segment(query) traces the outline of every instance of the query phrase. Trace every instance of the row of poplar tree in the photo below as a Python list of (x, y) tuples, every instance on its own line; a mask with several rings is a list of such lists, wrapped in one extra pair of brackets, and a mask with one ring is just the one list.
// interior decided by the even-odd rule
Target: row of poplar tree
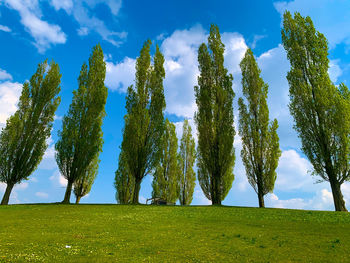
[[(98, 44), (94, 49), (89, 59), (89, 66), (83, 63), (78, 80), (78, 89), (73, 92), (73, 98), (67, 114), (63, 117), (62, 128), (58, 133), (59, 138), (55, 145), (57, 164), (61, 173), (68, 181), (63, 203), (69, 203), (73, 185), (78, 204), (81, 197), (89, 192), (98, 170), (99, 158), (103, 143), (101, 126), (105, 111), (105, 105), (107, 97), (107, 89), (104, 84), (106, 69), (102, 48)], [(6, 126), (2, 129), (0, 137), (0, 181), (6, 183), (7, 185), (1, 204), (6, 205), (9, 201), (10, 194), (15, 184), (27, 179), (35, 170), (39, 164), (48, 146), (46, 141), (50, 136), (56, 109), (60, 103), (60, 82), (61, 76), (58, 64), (54, 62), (48, 64), (47, 60), (38, 65), (37, 70), (28, 82), (24, 83), (18, 105), (18, 109), (7, 121)]]
[[(150, 54), (151, 41), (146, 41), (136, 62), (135, 85), (128, 88), (126, 99), (126, 113), (118, 165), (115, 178), (116, 196), (118, 202), (124, 204), (138, 204), (142, 179), (148, 175), (153, 175), (152, 196), (161, 198), (168, 202), (180, 201), (183, 206), (192, 202), (196, 178), (193, 164), (197, 163), (197, 177), (204, 194), (214, 205), (221, 204), (231, 188), (234, 178), (233, 170), (235, 161), (234, 140), (235, 135), (233, 101), (235, 95), (232, 88), (233, 77), (224, 66), (224, 46), (217, 26), (211, 25), (208, 43), (200, 46), (198, 52), (199, 75), (198, 84), (194, 89), (198, 109), (194, 117), (198, 133), (198, 143), (196, 151), (191, 129), (188, 120), (184, 120), (183, 133), (179, 148), (174, 124), (164, 118), (165, 102), (163, 83), (165, 77), (164, 58), (157, 45), (153, 60)], [(313, 166), (313, 174), (330, 183), (336, 211), (347, 211), (340, 185), (350, 178), (350, 92), (343, 83), (337, 86), (331, 82), (328, 72), (329, 65), (327, 39), (315, 29), (310, 17), (302, 17), (298, 12), (293, 16), (287, 11), (283, 18), (282, 39), (291, 67), (287, 77), (289, 84), (290, 101), (289, 108), (295, 122), (294, 127), (302, 141), (302, 150)], [(73, 188), (77, 202), (90, 191), (98, 170), (99, 158), (103, 143), (101, 126), (105, 112), (107, 89), (104, 85), (106, 69), (101, 47), (97, 45), (90, 56), (89, 65), (83, 64), (78, 80), (79, 86), (73, 93), (73, 100), (66, 115), (55, 146), (57, 163), (61, 173), (68, 181), (63, 203), (69, 203)], [(9, 118), (0, 136), (0, 181), (6, 183), (7, 187), (1, 204), (7, 204), (14, 185), (29, 177), (39, 164), (47, 147), (46, 139), (50, 136), (55, 112), (60, 102), (60, 76), (58, 64), (52, 62), (49, 66), (46, 61), (39, 65), (36, 73), (24, 84), (16, 113)], [(273, 190), (277, 175), (276, 170), (281, 153), (277, 131), (278, 125), (277, 120), (270, 121), (267, 103), (268, 86), (263, 80), (252, 51), (248, 48), (241, 62), (243, 98), (239, 98), (239, 134), (242, 139), (241, 155), (249, 182), (257, 193), (260, 207), (264, 207), (264, 196)]]

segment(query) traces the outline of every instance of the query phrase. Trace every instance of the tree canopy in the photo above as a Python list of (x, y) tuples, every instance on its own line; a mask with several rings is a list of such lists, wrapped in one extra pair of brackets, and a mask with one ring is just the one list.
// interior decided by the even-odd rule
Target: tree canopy
[(165, 125), (165, 130), (161, 142), (161, 147), (162, 151), (160, 161), (156, 167), (153, 176), (153, 180), (152, 185), (153, 189), (152, 196), (154, 198), (158, 197), (170, 203), (175, 203), (179, 196), (179, 188), (180, 174), (177, 149), (178, 149), (178, 141), (175, 130), (175, 125), (166, 118)]
[(181, 140), (179, 158), (180, 179), (179, 200), (181, 205), (190, 205), (192, 201), (195, 186), (196, 176), (195, 172), (193, 168), (196, 158), (195, 146), (195, 142), (192, 136), (192, 129), (187, 119), (183, 123), (183, 132)]
[(151, 41), (147, 40), (144, 44), (141, 50), (140, 55), (137, 59), (136, 64), (135, 87), (131, 86), (128, 89), (126, 99), (126, 107), (127, 113), (124, 118), (125, 122), (123, 133), (123, 139), (121, 147), (121, 151), (123, 152), (127, 169), (134, 178), (134, 184), (133, 199), (132, 203), (137, 204), (139, 201), (139, 192), (142, 179), (154, 169), (160, 160), (161, 152), (161, 140), (164, 129), (164, 119), (163, 112), (165, 108), (165, 102), (163, 86), (163, 80), (165, 77), (164, 62), (164, 58), (157, 45), (152, 66), (150, 51)]
[(58, 133), (59, 138), (55, 145), (56, 153), (56, 160), (61, 173), (68, 181), (67, 187), (63, 203), (69, 203), (73, 184), (79, 179), (88, 174), (95, 173), (95, 168), (97, 171), (99, 153), (102, 151), (103, 139), (103, 133), (101, 128), (105, 112), (105, 107), (108, 91), (104, 84), (106, 69), (103, 53), (101, 46), (97, 45), (93, 49), (92, 53), (89, 59), (89, 69), (85, 62), (82, 66), (78, 82), (79, 86), (77, 90), (73, 91), (73, 99), (68, 112), (63, 119), (62, 128)]
[(85, 171), (86, 172), (73, 183), (73, 191), (76, 197), (76, 204), (78, 204), (79, 203), (81, 198), (87, 195), (90, 191), (98, 172), (99, 163), (100, 161), (98, 157), (98, 155), (96, 155), (95, 159), (92, 160), (90, 164)]
[(128, 169), (126, 159), (125, 161), (125, 156), (121, 150), (119, 157), (118, 166), (118, 168), (115, 174), (115, 182), (114, 184), (117, 192), (116, 193), (116, 199), (119, 204), (131, 204), (133, 199), (133, 194), (135, 186), (135, 178), (133, 177)]
[(198, 86), (195, 86), (195, 93), (198, 110), (195, 115), (195, 120), (198, 132), (198, 146), (197, 150), (198, 158), (198, 179), (201, 187), (206, 197), (214, 204), (221, 204), (221, 202), (226, 196), (232, 186), (234, 178), (233, 170), (235, 158), (235, 154), (233, 145), (235, 133), (234, 124), (233, 99), (235, 95), (232, 88), (233, 77), (224, 66), (224, 45), (222, 42), (218, 27), (215, 25), (211, 25), (210, 32), (208, 39), (208, 46), (203, 43), (200, 47), (198, 53), (198, 58), (200, 75), (198, 78)]
[(59, 66), (54, 61), (48, 65), (47, 60), (38, 65), (36, 72), (29, 81), (24, 83), (18, 105), (18, 109), (7, 121), (5, 128), (1, 131), (0, 140), (0, 182), (6, 183), (7, 187), (2, 200), (1, 204), (8, 204), (9, 199), (13, 186), (28, 178), (38, 166), (48, 145), (46, 141), (50, 136), (55, 112), (60, 102), (60, 98), (58, 95), (60, 91), (60, 82), (61, 76)]
[(242, 147), (241, 154), (242, 160), (245, 166), (246, 174), (249, 182), (258, 195), (260, 207), (264, 207), (264, 195), (273, 191), (275, 181), (277, 177), (276, 170), (281, 152), (279, 148), (279, 138), (277, 134), (278, 124), (276, 118), (269, 125), (269, 112), (267, 102), (268, 86), (260, 76), (261, 71), (256, 63), (252, 50), (248, 49), (240, 64), (242, 75), (242, 82), (243, 94), (248, 102), (247, 106), (244, 102), (243, 98), (239, 98), (239, 134), (242, 139)]
[(282, 41), (292, 68), (287, 75), (289, 86), (290, 99), (289, 110), (295, 121), (294, 127), (301, 139), (303, 151), (313, 166), (315, 175), (319, 176), (321, 180), (328, 181), (331, 186), (336, 211), (346, 211), (345, 203), (340, 187), (342, 183), (350, 178), (350, 109), (349, 90), (343, 83), (336, 87), (331, 81), (328, 73), (329, 65), (327, 40), (324, 35), (316, 30), (310, 17), (302, 17), (299, 13), (295, 13), (293, 18), (290, 12), (285, 12), (283, 19)]

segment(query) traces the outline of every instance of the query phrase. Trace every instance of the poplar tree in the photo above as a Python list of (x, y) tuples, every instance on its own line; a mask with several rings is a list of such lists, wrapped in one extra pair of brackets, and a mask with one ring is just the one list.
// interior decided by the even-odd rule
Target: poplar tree
[(95, 158), (90, 164), (88, 168), (86, 170), (84, 174), (73, 183), (73, 187), (74, 187), (73, 191), (76, 197), (76, 204), (80, 203), (80, 199), (89, 193), (96, 177), (98, 172), (99, 161), (101, 161), (97, 158)]
[(139, 193), (142, 180), (147, 175), (155, 168), (159, 161), (161, 152), (161, 139), (164, 129), (164, 119), (163, 112), (165, 108), (165, 102), (163, 86), (163, 80), (165, 76), (164, 65), (164, 58), (157, 45), (152, 66), (150, 52), (151, 41), (147, 40), (144, 44), (141, 50), (140, 55), (137, 59), (136, 64), (135, 89), (132, 85), (128, 88), (126, 100), (126, 107), (127, 113), (124, 118), (125, 122), (123, 133), (123, 139), (121, 147), (121, 151), (125, 154), (125, 160), (128, 170), (134, 179), (133, 204), (139, 204)]
[(6, 126), (2, 129), (0, 137), (0, 182), (6, 183), (7, 185), (1, 204), (6, 205), (8, 204), (11, 192), (15, 184), (19, 184), (23, 180), (27, 180), (29, 176), (33, 173), (42, 159), (44, 153), (48, 146), (46, 142), (51, 133), (55, 112), (60, 102), (60, 97), (58, 96), (60, 89), (60, 80), (61, 76), (58, 64), (52, 62), (48, 65), (47, 60), (38, 65), (36, 73), (32, 76), (29, 82), (24, 83), (18, 105), (18, 109), (7, 121)]
[(198, 53), (198, 58), (200, 75), (198, 78), (198, 86), (195, 86), (195, 93), (198, 110), (195, 115), (195, 121), (197, 125), (198, 135), (198, 146), (197, 150), (198, 158), (198, 179), (201, 187), (206, 197), (214, 204), (221, 204), (221, 202), (226, 196), (231, 188), (234, 177), (233, 170), (235, 158), (235, 154), (233, 145), (235, 133), (234, 124), (233, 103), (233, 99), (235, 95), (232, 88), (233, 77), (224, 66), (224, 45), (222, 42), (218, 27), (215, 25), (211, 25), (210, 32), (208, 39), (208, 46), (203, 43), (200, 47)]
[(125, 158), (125, 156), (121, 150), (119, 157), (118, 168), (118, 169), (115, 174), (115, 182), (114, 184), (117, 191), (116, 194), (116, 199), (119, 204), (131, 204), (133, 199), (133, 194), (135, 186), (135, 180), (134, 178), (129, 171), (127, 165)]
[(153, 180), (152, 185), (153, 189), (152, 196), (153, 198), (158, 197), (170, 203), (175, 203), (179, 196), (179, 184), (180, 178), (177, 149), (178, 149), (178, 141), (175, 130), (175, 125), (166, 118), (165, 125), (165, 130), (161, 142), (161, 149), (162, 151), (160, 161), (156, 167), (153, 176)]
[(92, 53), (89, 59), (89, 68), (84, 62), (78, 80), (79, 88), (73, 92), (73, 99), (68, 112), (63, 119), (62, 129), (58, 133), (59, 138), (55, 146), (56, 150), (56, 160), (61, 173), (68, 181), (63, 203), (70, 203), (70, 198), (73, 185), (78, 179), (91, 172), (89, 168), (99, 165), (94, 163), (102, 150), (103, 139), (103, 135), (101, 127), (105, 113), (105, 107), (107, 96), (107, 89), (104, 84), (106, 69), (103, 53), (101, 46), (97, 45), (93, 49)]
[(251, 49), (248, 49), (240, 64), (242, 75), (242, 83), (243, 93), (249, 105), (245, 104), (243, 99), (239, 98), (238, 102), (239, 106), (239, 134), (242, 139), (242, 145), (241, 156), (246, 170), (246, 174), (249, 182), (254, 189), (258, 196), (259, 202), (259, 207), (265, 207), (264, 202), (264, 195), (273, 191), (274, 185), (277, 177), (276, 170), (281, 152), (279, 148), (279, 138), (277, 134), (278, 123), (275, 118), (269, 125), (269, 112), (267, 102), (268, 86), (260, 76), (261, 71), (258, 67)]
[(337, 88), (331, 81), (328, 73), (329, 65), (327, 40), (324, 35), (316, 30), (310, 17), (303, 18), (299, 13), (295, 13), (293, 18), (290, 12), (285, 12), (283, 21), (282, 36), (282, 41), (290, 62), (291, 68), (287, 76), (289, 84), (290, 101), (289, 108), (295, 122), (294, 127), (302, 141), (302, 150), (312, 164), (314, 169), (313, 174), (319, 176), (321, 181), (328, 181), (331, 187), (336, 211), (347, 211), (341, 189), (341, 185), (350, 178), (350, 100), (348, 87), (341, 83)]
[(192, 130), (187, 119), (183, 123), (183, 132), (181, 140), (179, 157), (180, 179), (179, 200), (181, 205), (190, 205), (192, 201), (195, 185), (196, 175), (193, 168), (196, 159), (195, 146), (195, 142), (192, 136)]

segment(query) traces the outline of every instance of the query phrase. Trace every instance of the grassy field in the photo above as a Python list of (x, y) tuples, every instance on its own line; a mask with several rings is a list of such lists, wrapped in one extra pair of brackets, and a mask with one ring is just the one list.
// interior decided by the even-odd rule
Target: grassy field
[(101, 205), (49, 205), (13, 205), (0, 207), (0, 262), (350, 262), (350, 215), (346, 213), (234, 207), (180, 207)]

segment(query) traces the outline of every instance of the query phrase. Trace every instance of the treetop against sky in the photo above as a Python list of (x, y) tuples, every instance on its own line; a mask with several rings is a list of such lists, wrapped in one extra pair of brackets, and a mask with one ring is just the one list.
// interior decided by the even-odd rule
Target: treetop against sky
[[(105, 84), (108, 89), (108, 97), (105, 109), (106, 113), (102, 127), (104, 144), (100, 158), (99, 170), (90, 194), (82, 198), (81, 203), (115, 203), (114, 177), (117, 169), (125, 114), (125, 97), (128, 86), (134, 83), (136, 59), (145, 40), (152, 40), (151, 55), (155, 53), (157, 43), (165, 59), (164, 66), (165, 71), (164, 88), (166, 104), (165, 117), (175, 123), (177, 136), (181, 138), (184, 119), (188, 119), (197, 142), (197, 132), (193, 117), (196, 108), (194, 88), (199, 74), (197, 56), (199, 45), (207, 42), (210, 24), (215, 23), (220, 29), (221, 39), (225, 46), (224, 65), (233, 76), (233, 89), (236, 95), (233, 103), (236, 131), (238, 126), (238, 98), (242, 97), (241, 74), (239, 64), (248, 48), (252, 49), (261, 72), (262, 79), (269, 85), (267, 101), (271, 120), (277, 119), (279, 127), (277, 131), (280, 142), (281, 156), (276, 170), (277, 178), (273, 194), (266, 195), (265, 206), (333, 210), (332, 192), (328, 183), (314, 184), (318, 179), (311, 176), (312, 166), (301, 150), (301, 142), (293, 128), (293, 119), (289, 112), (289, 87), (286, 77), (290, 67), (281, 39), (282, 16), (285, 10), (300, 12), (302, 16), (310, 16), (317, 30), (324, 34), (328, 41), (330, 65), (328, 72), (332, 81), (337, 85), (350, 79), (350, 2), (339, 0), (297, 0), (284, 2), (252, 0), (248, 1), (221, 1), (214, 5), (212, 1), (201, 1), (200, 5), (194, 1), (126, 1), (116, 0), (46, 1), (2, 0), (0, 6), (0, 127), (4, 127), (7, 118), (16, 111), (23, 83), (33, 75), (39, 62), (54, 60), (60, 66), (61, 80), (61, 102), (56, 113), (51, 137), (47, 141), (49, 146), (38, 168), (27, 180), (15, 186), (9, 203), (55, 202), (62, 200), (67, 182), (60, 174), (55, 159), (55, 144), (58, 138), (57, 133), (62, 127), (62, 118), (67, 112), (73, 96), (72, 91), (78, 88), (78, 77), (82, 63), (87, 62), (93, 46), (100, 43), (105, 56), (106, 70)], [(240, 155), (242, 143), (237, 131), (234, 142), (236, 160), (234, 170), (235, 180), (223, 204), (250, 206), (256, 206), (256, 194), (248, 182)], [(140, 203), (152, 195), (152, 178), (149, 174), (141, 183)], [(209, 204), (197, 181), (192, 204)], [(350, 205), (350, 183), (344, 183), (342, 189), (346, 205)], [(0, 182), (0, 195), (4, 193), (6, 185)]]

